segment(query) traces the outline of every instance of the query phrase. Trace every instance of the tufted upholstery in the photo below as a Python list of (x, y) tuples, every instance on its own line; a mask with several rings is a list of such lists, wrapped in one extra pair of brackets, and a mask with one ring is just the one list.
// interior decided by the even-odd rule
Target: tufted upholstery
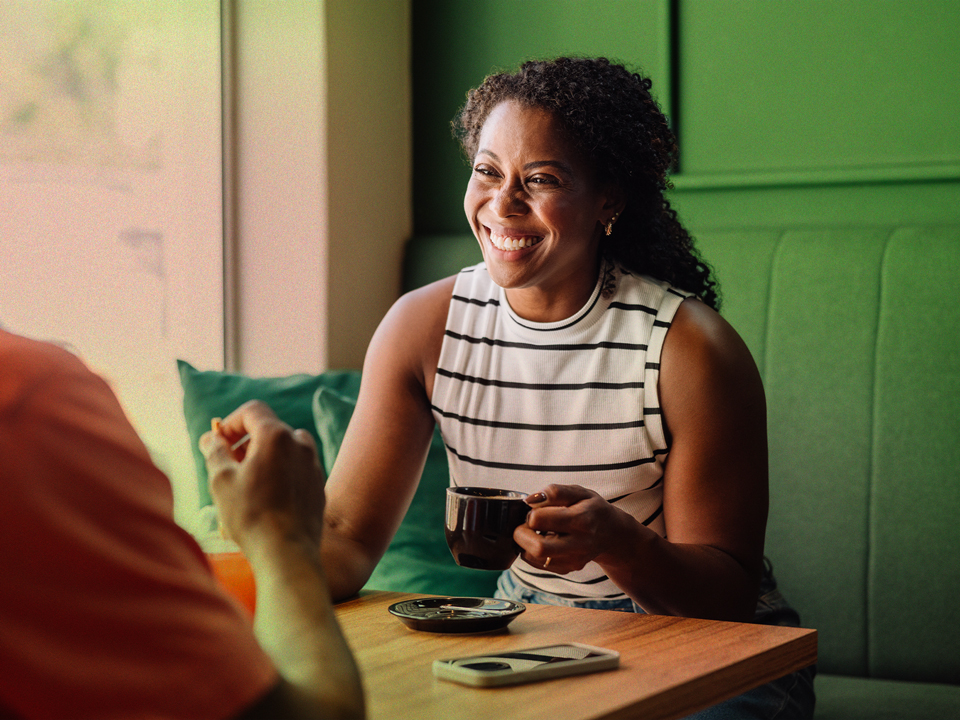
[(746, 233), (734, 237), (700, 233), (700, 244), (724, 283), (726, 317), (743, 333), (762, 371), (767, 394), (772, 496), (766, 553), (774, 560), (783, 590), (801, 611), (805, 623), (820, 630), (820, 670), (828, 673), (937, 682), (960, 682), (960, 529), (956, 517), (960, 507), (960, 306), (949, 293), (960, 275), (960, 227), (885, 228), (881, 227)]

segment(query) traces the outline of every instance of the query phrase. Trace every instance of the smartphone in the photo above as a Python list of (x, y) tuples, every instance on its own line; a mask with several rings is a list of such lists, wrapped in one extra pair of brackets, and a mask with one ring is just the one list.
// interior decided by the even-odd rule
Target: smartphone
[(531, 682), (577, 674), (617, 668), (619, 664), (620, 653), (612, 650), (576, 643), (564, 643), (485, 655), (481, 655), (433, 661), (433, 675), (439, 678), (473, 686), (490, 687)]

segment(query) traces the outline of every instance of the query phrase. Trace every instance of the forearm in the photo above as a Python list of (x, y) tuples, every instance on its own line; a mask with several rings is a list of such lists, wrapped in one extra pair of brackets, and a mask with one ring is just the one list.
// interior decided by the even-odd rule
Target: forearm
[(379, 558), (373, 558), (364, 546), (341, 533), (338, 525), (326, 518), (320, 553), (320, 558), (324, 568), (331, 597), (334, 602), (340, 602), (356, 595), (368, 580)]
[(260, 644), (271, 658), (289, 688), (286, 699), (297, 715), (339, 718), (361, 718), (364, 714), (363, 692), (358, 669), (337, 623), (330, 600), (330, 590), (315, 548), (274, 534), (251, 539), (243, 545), (257, 579), (257, 609), (254, 629)]
[(717, 548), (706, 545), (672, 543), (630, 518), (615, 549), (596, 557), (597, 561), (609, 577), (648, 613), (738, 621), (751, 621), (755, 612), (760, 572), (747, 569), (729, 554)]

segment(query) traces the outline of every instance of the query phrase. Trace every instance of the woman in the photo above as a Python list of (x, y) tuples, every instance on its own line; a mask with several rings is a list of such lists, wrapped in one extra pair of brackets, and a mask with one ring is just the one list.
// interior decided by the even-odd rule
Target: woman
[[(677, 148), (667, 122), (650, 94), (651, 82), (603, 59), (564, 59), (527, 63), (516, 73), (492, 75), (470, 95), (454, 126), (473, 167), (463, 205), (485, 263), (403, 296), (385, 317), (368, 350), (358, 404), (328, 484), (324, 559), (338, 597), (357, 591), (385, 550), (414, 493), (435, 421), (447, 445), (453, 483), (526, 490), (533, 510), (514, 536), (524, 554), (500, 579), (498, 594), (519, 600), (743, 621), (754, 620), (760, 606), (780, 623), (785, 612), (762, 559), (768, 497), (764, 395), (759, 374), (745, 344), (717, 312), (716, 286), (663, 195)], [(739, 717), (804, 717), (812, 714), (812, 677), (807, 672), (727, 709)], [(749, 715), (744, 703), (759, 705), (763, 711)]]

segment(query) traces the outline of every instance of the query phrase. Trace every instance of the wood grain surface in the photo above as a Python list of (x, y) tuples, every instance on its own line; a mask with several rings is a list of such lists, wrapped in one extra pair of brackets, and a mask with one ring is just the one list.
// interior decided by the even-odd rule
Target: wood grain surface
[[(428, 633), (409, 629), (387, 611), (390, 604), (421, 596), (396, 593), (366, 592), (337, 606), (337, 615), (361, 668), (371, 720), (415, 718), (419, 720), (580, 720), (636, 718), (668, 720), (685, 716), (817, 661), (817, 632), (813, 630), (540, 605), (531, 605), (503, 631), (469, 635)], [(433, 660), (511, 650), (563, 642), (580, 642), (621, 652), (620, 669), (502, 688), (475, 688), (433, 678), (431, 667)]]

